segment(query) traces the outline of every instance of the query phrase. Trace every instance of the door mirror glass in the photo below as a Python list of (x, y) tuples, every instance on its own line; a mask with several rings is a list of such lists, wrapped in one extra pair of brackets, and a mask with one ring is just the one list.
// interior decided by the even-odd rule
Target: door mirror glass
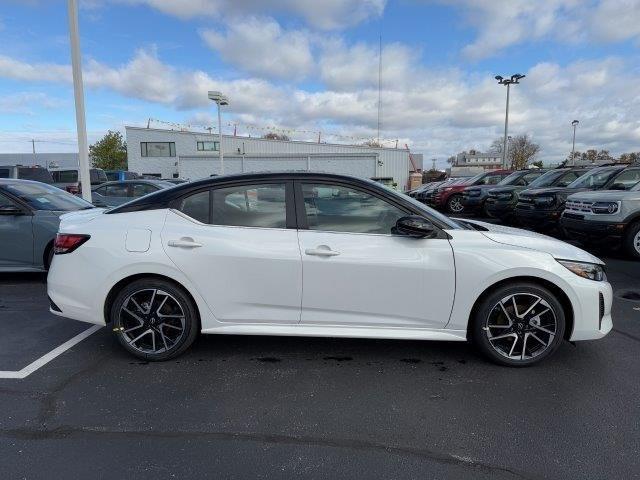
[(11, 205), (3, 205), (5, 206), (0, 206), (0, 215), (11, 216), (22, 215), (24, 214), (23, 210), (18, 207)]
[(419, 216), (405, 216), (398, 219), (394, 228), (392, 231), (394, 234), (413, 237), (416, 238), (434, 238), (438, 233), (436, 228), (429, 220)]

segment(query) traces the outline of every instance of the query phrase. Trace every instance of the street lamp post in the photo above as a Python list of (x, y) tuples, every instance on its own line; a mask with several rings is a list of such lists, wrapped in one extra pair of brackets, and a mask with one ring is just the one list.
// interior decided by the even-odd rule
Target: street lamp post
[(229, 104), (228, 98), (218, 91), (208, 91), (208, 98), (213, 101), (217, 104), (218, 127), (219, 145), (220, 175), (224, 174), (224, 162), (222, 142), (221, 119), (221, 106)]
[(573, 131), (573, 139), (572, 146), (571, 163), (574, 167), (575, 165), (575, 146), (576, 128), (579, 123), (579, 121), (578, 120), (574, 120), (572, 121)]
[(79, 159), (79, 176), (82, 193), (82, 198), (91, 203), (92, 196), (88, 155), (88, 146), (86, 126), (83, 85), (81, 65), (81, 56), (79, 42), (78, 17), (77, 0), (68, 0), (68, 8), (70, 39), (72, 62), (72, 70), (75, 102)]
[(507, 157), (508, 151), (508, 124), (509, 106), (510, 84), (518, 84), (521, 79), (525, 78), (525, 75), (518, 74), (514, 74), (509, 78), (505, 78), (499, 75), (495, 76), (495, 80), (496, 79), (500, 85), (506, 85), (507, 88), (506, 101), (505, 126), (504, 131), (504, 135), (502, 155), (502, 162), (503, 168), (506, 168)]

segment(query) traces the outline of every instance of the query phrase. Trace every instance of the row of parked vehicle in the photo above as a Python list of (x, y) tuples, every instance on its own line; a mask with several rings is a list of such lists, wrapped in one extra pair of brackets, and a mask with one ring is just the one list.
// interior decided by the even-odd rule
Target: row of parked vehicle
[(451, 178), (443, 181), (426, 184), (408, 193), (414, 198), (432, 207), (454, 215), (467, 214), (498, 219), (506, 224), (516, 225), (540, 232), (553, 233), (588, 244), (596, 244), (606, 242), (620, 244), (628, 255), (640, 259), (640, 164), (623, 165), (613, 164), (596, 167), (583, 166), (548, 169), (531, 169), (515, 171), (503, 170), (486, 171), (471, 178), (457, 179)]
[[(90, 181), (92, 188), (92, 204), (98, 207), (113, 207), (142, 196), (186, 181), (182, 179), (161, 179), (145, 177), (126, 170), (105, 170), (93, 167), (90, 171)], [(75, 195), (81, 195), (81, 187), (77, 169), (61, 169), (49, 170), (40, 166), (32, 166), (15, 165), (11, 166), (0, 166), (0, 178), (9, 178), (36, 181), (52, 185)]]

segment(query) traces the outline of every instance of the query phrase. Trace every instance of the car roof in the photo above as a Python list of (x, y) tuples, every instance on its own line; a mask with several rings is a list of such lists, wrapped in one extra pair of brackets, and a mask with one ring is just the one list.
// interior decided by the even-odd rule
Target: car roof
[(146, 179), (143, 178), (139, 179), (132, 179), (120, 180), (110, 181), (104, 182), (99, 184), (94, 187), (95, 188), (101, 187), (107, 185), (123, 184), (140, 183), (156, 184), (160, 184), (171, 183), (167, 181), (159, 179)]
[(4, 185), (21, 184), (34, 184), (45, 185), (49, 186), (51, 185), (43, 182), (42, 182), (31, 180), (22, 179), (6, 178), (0, 178), (0, 186)]
[(386, 190), (380, 183), (369, 179), (340, 174), (319, 172), (297, 171), (271, 171), (267, 172), (254, 172), (223, 175), (205, 178), (175, 185), (171, 188), (163, 189), (140, 198), (110, 210), (109, 213), (119, 213), (129, 211), (134, 211), (147, 208), (151, 205), (166, 205), (175, 199), (182, 197), (196, 191), (221, 185), (255, 181), (263, 183), (271, 179), (282, 181), (304, 180), (344, 182), (369, 188), (373, 186)]

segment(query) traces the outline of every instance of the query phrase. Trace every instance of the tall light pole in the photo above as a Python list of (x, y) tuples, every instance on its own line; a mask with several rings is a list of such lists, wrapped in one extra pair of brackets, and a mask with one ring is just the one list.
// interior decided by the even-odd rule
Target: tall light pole
[(572, 152), (571, 157), (572, 165), (575, 166), (575, 146), (576, 128), (579, 123), (579, 121), (577, 120), (573, 120), (572, 123), (573, 129), (573, 133)]
[(83, 85), (81, 63), (81, 58), (79, 40), (78, 17), (77, 0), (68, 0), (68, 10), (72, 65), (72, 69), (74, 90), (79, 156), (79, 176), (82, 192), (82, 196), (86, 201), (91, 202), (91, 194), (90, 173), (88, 155), (88, 146), (85, 113)]
[(208, 98), (213, 101), (217, 104), (218, 127), (219, 141), (219, 149), (220, 171), (220, 175), (224, 174), (224, 162), (222, 141), (221, 120), (221, 106), (228, 105), (228, 98), (218, 91), (208, 91)]
[(507, 88), (506, 101), (505, 126), (504, 131), (504, 136), (502, 156), (502, 164), (503, 168), (507, 168), (506, 161), (507, 163), (508, 145), (508, 124), (509, 106), (510, 84), (518, 84), (520, 79), (525, 78), (525, 75), (518, 74), (514, 74), (509, 78), (504, 78), (500, 75), (494, 76), (500, 85), (506, 85)]

